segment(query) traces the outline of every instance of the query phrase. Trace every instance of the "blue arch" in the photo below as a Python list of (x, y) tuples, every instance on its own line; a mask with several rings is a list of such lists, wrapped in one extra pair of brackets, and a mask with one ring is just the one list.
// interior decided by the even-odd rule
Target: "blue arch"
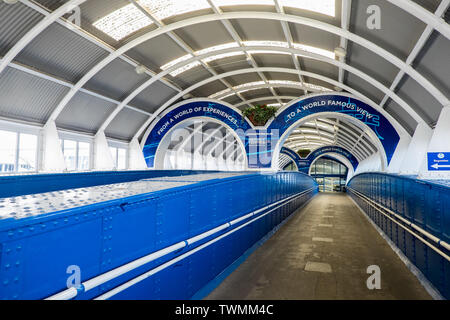
[(278, 130), (280, 137), (286, 132), (298, 121), (308, 116), (323, 112), (335, 112), (347, 115), (359, 120), (368, 126), (380, 140), (385, 152), (388, 164), (390, 163), (396, 148), (400, 140), (400, 137), (396, 130), (389, 120), (382, 114), (372, 107), (357, 99), (343, 95), (328, 94), (330, 95), (323, 95), (310, 97), (296, 102), (289, 106), (280, 113), (277, 116), (269, 125), (269, 131)]
[(224, 124), (236, 132), (246, 151), (249, 168), (259, 169), (272, 167), (273, 156), (282, 136), (286, 133), (300, 120), (308, 116), (324, 112), (335, 112), (351, 116), (367, 125), (380, 140), (385, 152), (387, 164), (389, 164), (400, 139), (399, 135), (388, 119), (374, 108), (355, 98), (342, 94), (322, 94), (304, 98), (286, 107), (270, 122), (263, 128), (255, 127), (242, 116), (241, 112), (230, 105), (219, 101), (195, 99), (179, 103), (171, 108), (147, 130), (143, 152), (148, 167), (154, 167), (156, 152), (164, 136), (173, 128), (181, 122), (191, 118), (208, 117)]
[(298, 154), (298, 153), (291, 149), (286, 147), (282, 147), (280, 153), (287, 155), (288, 157), (292, 159), (297, 166), (297, 168), (301, 168), (299, 166), (302, 160), (302, 159)]
[(222, 103), (204, 100), (206, 101), (190, 101), (176, 105), (160, 118), (154, 125), (149, 128), (149, 132), (143, 149), (144, 157), (148, 167), (154, 167), (155, 156), (159, 145), (166, 134), (180, 123), (191, 118), (205, 117), (210, 118), (225, 124), (237, 133), (242, 142), (245, 143), (246, 139), (245, 134), (252, 126), (242, 115), (240, 112)]
[(348, 159), (355, 171), (358, 166), (360, 162), (347, 150), (341, 147), (337, 146), (327, 146), (316, 149), (312, 152), (305, 158), (301, 158), (296, 152), (291, 149), (284, 147), (282, 148), (280, 153), (283, 153), (287, 155), (292, 159), (293, 159), (299, 171), (308, 174), (310, 168), (312, 164), (316, 159), (324, 154), (329, 153), (335, 153), (341, 155), (347, 159)]

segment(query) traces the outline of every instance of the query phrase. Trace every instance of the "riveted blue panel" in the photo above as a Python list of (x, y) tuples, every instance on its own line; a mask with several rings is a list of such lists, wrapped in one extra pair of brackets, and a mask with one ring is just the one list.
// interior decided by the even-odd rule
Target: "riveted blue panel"
[[(294, 211), (317, 193), (317, 185), (312, 178), (297, 172), (282, 172), (265, 174), (248, 173), (232, 177), (203, 181), (172, 188), (130, 196), (21, 219), (9, 218), (0, 221), (0, 299), (41, 299), (67, 289), (67, 266), (79, 266), (81, 271), (81, 283), (164, 248), (184, 241), (261, 208), (254, 216), (241, 220), (234, 225), (178, 250), (149, 261), (123, 273), (85, 292), (80, 291), (75, 299), (92, 299), (124, 284), (133, 279), (162, 265), (168, 266), (108, 297), (114, 299), (188, 299), (237, 259), (249, 248)], [(135, 178), (140, 179), (149, 172), (132, 172), (129, 176), (109, 174), (100, 177), (102, 181), (131, 181)], [(28, 191), (33, 190), (35, 183), (52, 175), (45, 175), (25, 184)], [(95, 179), (85, 179), (80, 175), (80, 182), (74, 185), (96, 185)], [(264, 207), (278, 200), (283, 200), (282, 206), (274, 211)], [(234, 232), (213, 243), (207, 242), (235, 228)], [(178, 257), (206, 244), (204, 248), (183, 259)], [(302, 192), (307, 192), (290, 203), (285, 199)], [(63, 186), (55, 182), (55, 186), (44, 186), (40, 189), (46, 191)]]
[[(348, 184), (350, 194), (354, 199), (368, 215), (398, 247), (412, 263), (416, 265), (419, 269), (441, 293), (445, 298), (450, 298), (450, 262), (434, 250), (425, 242), (412, 234), (417, 233), (434, 247), (448, 257), (450, 253), (448, 249), (420, 232), (415, 228), (420, 228), (448, 244), (450, 231), (450, 190), (448, 182), (433, 182), (413, 179), (408, 177), (378, 173), (364, 173), (353, 177)], [(413, 223), (416, 227), (411, 227), (394, 216), (390, 217), (404, 226), (402, 227), (387, 219), (385, 215), (376, 210), (351, 190), (357, 191), (373, 201), (391, 210), (396, 214), (406, 219), (409, 223)]]

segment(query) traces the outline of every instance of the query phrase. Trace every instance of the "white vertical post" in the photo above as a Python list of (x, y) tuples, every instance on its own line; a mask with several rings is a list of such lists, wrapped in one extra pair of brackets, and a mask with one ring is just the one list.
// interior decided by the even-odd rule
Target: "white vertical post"
[(400, 168), (400, 173), (403, 174), (415, 175), (418, 174), (424, 159), (426, 155), (427, 149), (433, 132), (434, 131), (424, 124), (420, 123), (417, 126), (406, 153), (404, 159)]
[(40, 163), (40, 171), (47, 172), (62, 172), (67, 170), (64, 157), (61, 146), (55, 121), (49, 121), (43, 128), (41, 132), (42, 138), (42, 148), (41, 152), (42, 156), (42, 159)]
[[(450, 153), (450, 106), (448, 106), (443, 108), (440, 114), (438, 121), (434, 130), (428, 146), (427, 152), (444, 153)], [(439, 171), (428, 171), (428, 166), (427, 155), (425, 154), (424, 160), (420, 172), (420, 178), (431, 179), (450, 179), (450, 168), (445, 168), (445, 170)]]
[(115, 168), (114, 161), (110, 152), (107, 140), (104, 131), (100, 131), (95, 135), (94, 142), (94, 169), (102, 171), (112, 170)]
[(128, 152), (129, 156), (129, 169), (138, 170), (143, 170), (147, 169), (147, 167), (143, 153), (138, 140), (137, 138), (133, 138), (129, 144)]
[(400, 135), (400, 140), (391, 159), (391, 160), (387, 169), (387, 172), (392, 173), (399, 173), (401, 170), (402, 164), (405, 158), (405, 156), (408, 150), (408, 148), (412, 140), (410, 136), (406, 134), (402, 135)]

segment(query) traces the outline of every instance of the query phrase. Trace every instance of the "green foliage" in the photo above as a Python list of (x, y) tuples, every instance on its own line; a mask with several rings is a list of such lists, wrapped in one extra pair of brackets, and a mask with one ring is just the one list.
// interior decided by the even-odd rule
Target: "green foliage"
[(302, 158), (306, 158), (309, 154), (312, 151), (308, 149), (301, 149), (297, 151), (298, 155)]
[(257, 126), (261, 126), (265, 125), (267, 121), (275, 115), (277, 111), (277, 107), (270, 107), (266, 105), (255, 105), (257, 106), (247, 108), (243, 112), (244, 116), (248, 118), (253, 124)]

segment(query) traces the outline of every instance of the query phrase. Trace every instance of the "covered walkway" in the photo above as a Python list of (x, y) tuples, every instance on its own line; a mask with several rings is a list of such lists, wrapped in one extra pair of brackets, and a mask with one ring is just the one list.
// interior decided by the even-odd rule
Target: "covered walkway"
[[(417, 279), (395, 253), (350, 198), (344, 194), (321, 193), (312, 199), (307, 206), (297, 211), (285, 225), (260, 247), (210, 294), (206, 299), (416, 299), (432, 299)], [(370, 265), (378, 265), (381, 270), (381, 290), (368, 290), (366, 283), (369, 276), (366, 271)]]

